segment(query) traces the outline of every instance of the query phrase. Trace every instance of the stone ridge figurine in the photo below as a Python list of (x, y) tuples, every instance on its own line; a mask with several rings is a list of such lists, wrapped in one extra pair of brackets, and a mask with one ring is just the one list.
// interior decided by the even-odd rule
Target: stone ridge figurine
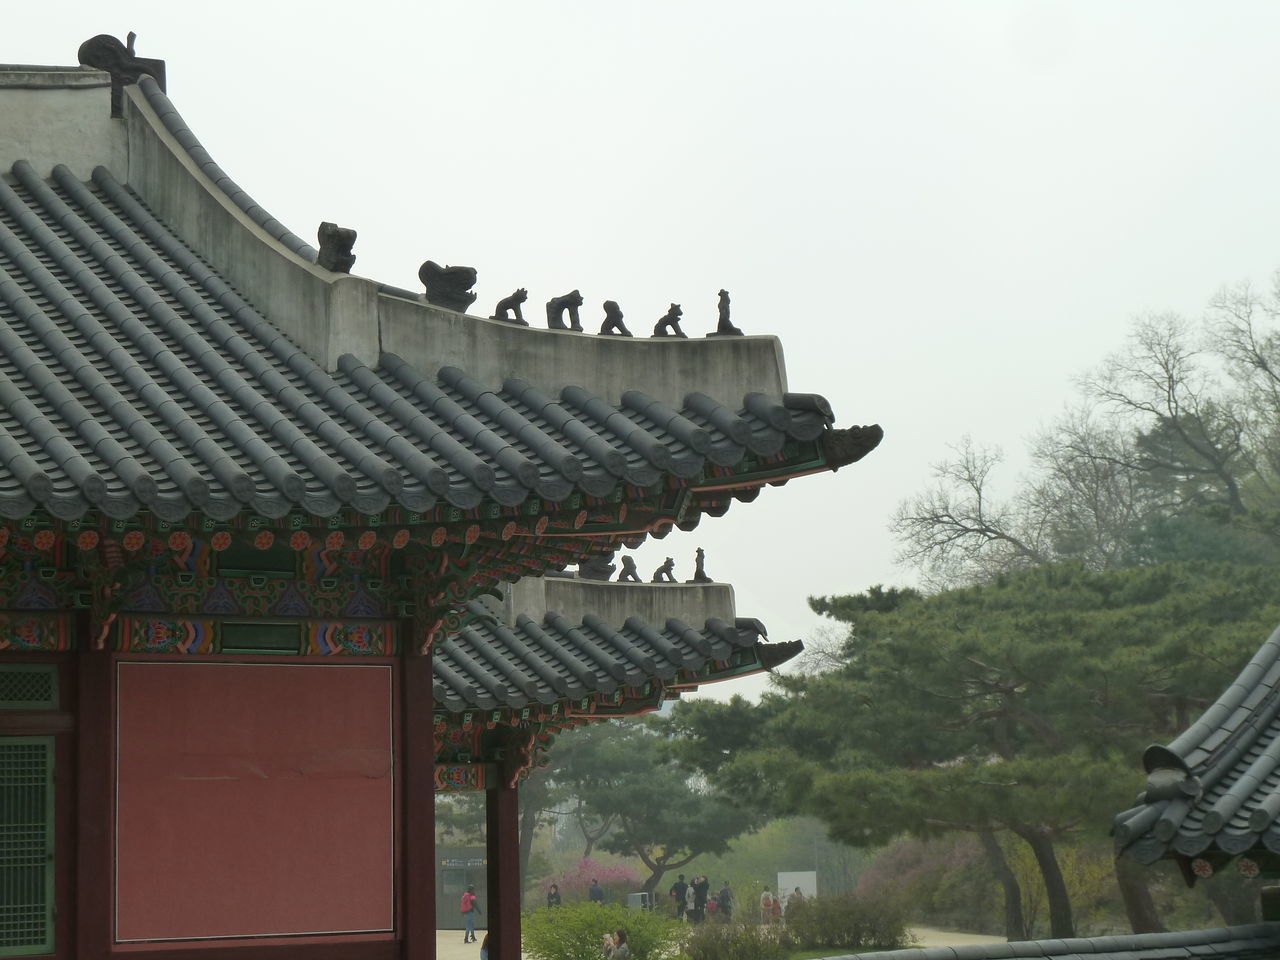
[[(671, 335), (682, 338), (688, 338), (680, 326), (679, 322), (682, 312), (680, 305), (672, 303), (667, 313), (656, 323), (652, 337), (665, 337)], [(670, 335), (667, 330), (674, 331)]]
[(469, 289), (475, 284), (478, 274), (476, 268), (463, 266), (442, 266), (429, 259), (422, 264), (418, 275), (426, 290), (426, 300), (431, 304), (464, 313), (475, 300), (478, 295)]
[(112, 78), (111, 105), (111, 117), (122, 117), (122, 86), (136, 82), (144, 75), (151, 75), (164, 91), (166, 85), (164, 60), (148, 58), (140, 58), (135, 55), (136, 33), (130, 31), (127, 36), (127, 44), (121, 43), (118, 38), (105, 34), (95, 36), (83, 42), (78, 49), (78, 61), (81, 65), (93, 67), (109, 73)]
[(607, 299), (603, 304), (605, 318), (599, 332), (600, 335), (614, 335), (626, 337), (634, 336), (623, 323), (623, 314), (617, 302)]
[(616, 568), (612, 561), (615, 551), (608, 551), (600, 556), (579, 562), (578, 567), (578, 578), (598, 581), (609, 581)]
[[(499, 301), (495, 307), (495, 311), (490, 319), (503, 321), (524, 326), (529, 326), (528, 322), (523, 318), (521, 306), (527, 299), (527, 289), (519, 288), (509, 296)], [(514, 317), (508, 316), (508, 311), (514, 312)]]
[[(546, 305), (548, 328), (556, 330), (572, 330), (578, 332), (583, 332), (579, 317), (578, 309), (584, 303), (583, 298), (579, 291), (575, 289), (569, 293), (549, 300)], [(567, 309), (571, 323), (567, 327), (562, 316)]]
[(339, 227), (335, 222), (321, 222), (318, 230), (319, 250), (316, 261), (319, 266), (336, 273), (349, 273), (356, 259), (352, 251), (358, 233), (353, 229)]
[(633, 582), (640, 583), (641, 579), (638, 574), (634, 558), (628, 555), (621, 558), (621, 564), (622, 568), (616, 582)]
[(710, 583), (715, 582), (705, 573), (705, 553), (702, 547), (697, 547), (695, 553), (695, 572), (693, 578), (688, 583)]
[(721, 288), (719, 292), (718, 315), (718, 323), (716, 331), (708, 336), (744, 336), (743, 331), (732, 324), (730, 320), (730, 298), (727, 290)]
[(674, 576), (674, 562), (673, 558), (667, 557), (663, 565), (656, 570), (651, 581), (653, 583), (673, 583), (677, 582)]

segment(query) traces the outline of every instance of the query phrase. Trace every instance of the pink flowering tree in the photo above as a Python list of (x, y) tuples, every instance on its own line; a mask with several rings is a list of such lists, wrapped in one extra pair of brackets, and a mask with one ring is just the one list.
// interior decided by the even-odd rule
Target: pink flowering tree
[(548, 876), (543, 881), (543, 889), (549, 889), (551, 883), (556, 883), (565, 902), (587, 899), (587, 892), (593, 880), (597, 880), (606, 893), (606, 900), (612, 902), (621, 900), (626, 894), (640, 889), (641, 879), (635, 870), (621, 863), (607, 864), (586, 856), (574, 866), (558, 876)]

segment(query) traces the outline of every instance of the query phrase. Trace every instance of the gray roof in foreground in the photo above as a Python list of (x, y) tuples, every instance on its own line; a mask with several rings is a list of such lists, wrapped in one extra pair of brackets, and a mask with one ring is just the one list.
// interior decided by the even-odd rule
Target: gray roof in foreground
[(1000, 960), (1028, 960), (1050, 956), (1059, 960), (1181, 960), (1185, 958), (1217, 958), (1221, 960), (1271, 960), (1280, 956), (1280, 923), (1255, 924), (1203, 930), (1065, 939), (983, 944), (874, 952), (857, 955), (857, 960)]
[(1280, 853), (1280, 683), (1280, 632), (1277, 628), (1220, 698), (1184, 733), (1167, 746), (1150, 746), (1142, 759), (1148, 774), (1147, 788), (1136, 806), (1117, 815), (1113, 828), (1117, 850), (1140, 862), (1150, 863), (1163, 857), (1230, 857), (1258, 847)]
[(424, 372), (385, 352), (374, 369), (349, 354), (330, 373), (283, 336), (209, 264), (157, 219), (138, 196), (102, 166), (84, 183), (60, 165), (46, 181), (22, 160), (0, 179), (0, 517), (16, 518), (41, 510), (68, 520), (94, 508), (118, 520), (145, 510), (174, 522), (195, 511), (224, 521), (245, 510), (273, 518), (295, 510), (326, 517), (347, 506), (373, 516), (395, 503), (417, 513), (442, 503), (469, 510), (486, 499), (510, 507), (533, 495), (557, 503), (577, 492), (603, 497), (623, 483), (645, 488), (667, 478), (694, 478), (706, 467), (733, 467), (748, 457), (776, 456), (788, 440), (814, 441), (831, 429), (831, 408), (817, 396), (711, 398), (691, 392), (678, 412), (636, 390), (623, 394), (621, 407), (572, 385), (549, 397), (517, 377), (500, 384), (478, 384), (457, 367)]
[(712, 617), (696, 628), (674, 618), (656, 626), (633, 616), (617, 627), (589, 613), (580, 623), (550, 611), (540, 621), (522, 614), (510, 628), (500, 621), (481, 600), (466, 605), (473, 622), (433, 648), (434, 696), (437, 707), (455, 713), (472, 709), (520, 708), (534, 703), (549, 704), (564, 699), (578, 699), (595, 693), (612, 694), (624, 687), (638, 687), (650, 681), (670, 683), (703, 670), (709, 664), (745, 659), (743, 666), (762, 670), (782, 662), (800, 651), (800, 642), (763, 644), (764, 628), (756, 619), (736, 619), (732, 624)]

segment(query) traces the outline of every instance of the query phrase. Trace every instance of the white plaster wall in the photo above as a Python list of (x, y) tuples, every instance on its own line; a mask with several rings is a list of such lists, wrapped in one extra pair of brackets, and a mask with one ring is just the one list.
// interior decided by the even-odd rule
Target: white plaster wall
[(680, 619), (693, 628), (701, 628), (707, 619), (714, 617), (731, 624), (737, 615), (733, 587), (724, 583), (698, 584), (675, 584), (619, 583), (555, 577), (537, 578), (529, 577), (511, 585), (505, 606), (507, 622), (513, 625), (518, 615), (525, 614), (540, 621), (545, 612), (561, 613), (574, 623), (580, 623), (585, 614), (594, 613), (612, 626), (621, 628), (628, 616), (637, 616), (660, 630), (669, 618)]
[(688, 392), (701, 391), (737, 410), (745, 393), (758, 391), (778, 398), (787, 390), (781, 343), (775, 336), (697, 338), (620, 338), (526, 327), (463, 314), (383, 294), (379, 299), (382, 350), (397, 354), (429, 375), (445, 365), (457, 365), (485, 386), (499, 387), (505, 378), (518, 376), (554, 398), (564, 385), (578, 385), (616, 405), (625, 390), (638, 389), (679, 410)]
[(39, 175), (48, 176), (56, 163), (66, 164), (78, 177), (87, 178), (95, 166), (104, 165), (122, 173), (127, 164), (127, 141), (124, 121), (110, 118), (110, 77), (104, 72), (76, 68), (56, 69), (25, 69), (18, 67), (0, 70), (0, 172), (5, 173), (19, 160), (28, 160)]

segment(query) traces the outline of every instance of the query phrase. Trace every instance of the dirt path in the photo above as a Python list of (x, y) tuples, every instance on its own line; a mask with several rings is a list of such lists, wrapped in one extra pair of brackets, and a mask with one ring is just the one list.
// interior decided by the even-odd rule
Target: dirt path
[[(472, 944), (462, 944), (464, 934), (462, 930), (437, 930), (437, 960), (479, 960), (479, 942)], [(476, 933), (481, 942), (486, 931), (481, 930)]]
[[(913, 927), (910, 932), (918, 939), (912, 946), (922, 947), (955, 946), (971, 944), (1003, 942), (1003, 938), (976, 934), (953, 932), (926, 927)], [(462, 944), (463, 933), (460, 929), (447, 931), (437, 931), (437, 960), (479, 960), (479, 944)], [(478, 936), (483, 938), (485, 931), (479, 931)]]

